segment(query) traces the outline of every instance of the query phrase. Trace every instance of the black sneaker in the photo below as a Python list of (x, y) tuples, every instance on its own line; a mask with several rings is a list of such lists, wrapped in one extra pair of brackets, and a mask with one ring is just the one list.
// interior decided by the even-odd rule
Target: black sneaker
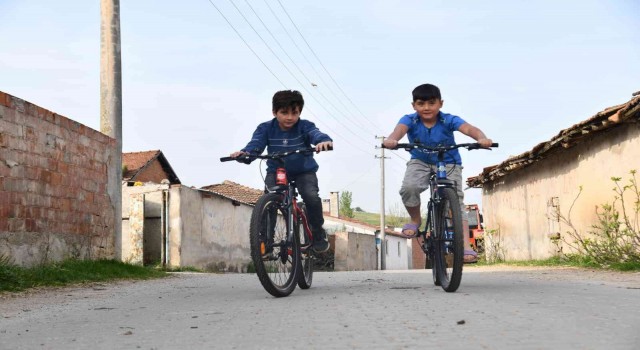
[(312, 248), (313, 246), (313, 250), (317, 253), (323, 253), (329, 250), (330, 246), (329, 242), (328, 241), (326, 232), (323, 228), (313, 233), (314, 242)]

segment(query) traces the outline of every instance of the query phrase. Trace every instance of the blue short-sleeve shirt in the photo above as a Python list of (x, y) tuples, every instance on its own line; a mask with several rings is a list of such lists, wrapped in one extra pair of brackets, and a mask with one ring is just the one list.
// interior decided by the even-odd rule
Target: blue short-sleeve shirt
[[(406, 115), (401, 118), (399, 124), (407, 125), (408, 129), (407, 135), (410, 143), (419, 142), (428, 146), (449, 145), (455, 144), (454, 134), (465, 121), (461, 118), (457, 116), (441, 112), (439, 112), (436, 123), (433, 127), (427, 128), (422, 122), (417, 112), (415, 113)], [(417, 149), (411, 150), (411, 158), (421, 160), (428, 164), (437, 164), (437, 154)], [(460, 155), (457, 149), (446, 152), (444, 160), (446, 164), (462, 164)]]

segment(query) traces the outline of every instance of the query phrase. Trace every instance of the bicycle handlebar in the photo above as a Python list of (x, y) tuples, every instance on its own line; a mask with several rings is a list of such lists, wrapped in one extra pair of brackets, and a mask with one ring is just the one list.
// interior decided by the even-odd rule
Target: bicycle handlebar
[[(232, 157), (221, 157), (220, 160), (222, 162), (232, 161), (236, 161), (248, 164), (252, 161), (256, 159), (266, 159), (277, 160), (282, 159), (290, 155), (295, 154), (306, 154), (315, 153), (316, 151), (315, 147), (307, 147), (307, 148), (291, 150), (291, 151), (272, 153), (274, 154), (267, 154), (263, 155), (251, 154), (242, 155), (236, 158)], [(333, 147), (330, 147), (327, 151), (333, 150)]]
[[(453, 145), (433, 146), (429, 146), (419, 143), (398, 143), (396, 147), (392, 148), (385, 147), (383, 143), (381, 146), (382, 148), (391, 149), (404, 149), (408, 151), (412, 149), (422, 149), (434, 152), (447, 151), (454, 149), (461, 148), (467, 148), (468, 150), (481, 149), (490, 149), (483, 147), (478, 143), (465, 143)], [(499, 143), (492, 143), (490, 147), (496, 148), (499, 147)]]

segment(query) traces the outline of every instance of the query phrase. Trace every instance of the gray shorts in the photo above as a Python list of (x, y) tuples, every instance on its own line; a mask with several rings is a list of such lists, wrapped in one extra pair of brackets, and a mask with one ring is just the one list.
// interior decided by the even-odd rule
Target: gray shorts
[[(403, 203), (406, 207), (416, 207), (420, 205), (420, 194), (429, 188), (429, 177), (431, 173), (436, 171), (436, 165), (431, 165), (423, 162), (417, 159), (412, 159), (407, 163), (407, 167), (400, 192)], [(456, 189), (459, 199), (462, 213), (465, 213), (464, 202), (464, 194), (462, 190), (462, 166), (454, 164), (446, 164), (447, 175), (447, 179), (452, 180), (456, 182)]]

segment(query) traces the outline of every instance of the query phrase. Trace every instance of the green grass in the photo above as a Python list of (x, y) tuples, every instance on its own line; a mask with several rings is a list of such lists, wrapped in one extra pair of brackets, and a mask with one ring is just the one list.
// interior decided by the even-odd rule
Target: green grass
[(45, 286), (61, 286), (78, 283), (106, 281), (125, 279), (145, 279), (158, 278), (166, 276), (166, 272), (155, 269), (127, 264), (111, 260), (69, 260), (57, 263), (28, 268), (19, 267), (9, 264), (5, 261), (0, 261), (0, 291), (21, 291), (29, 288)]
[[(354, 219), (361, 221), (373, 226), (380, 226), (380, 213), (356, 212), (354, 210)], [(386, 225), (394, 224), (398, 226), (402, 226), (402, 224), (408, 222), (409, 218), (398, 217), (391, 215), (386, 215), (385, 219), (386, 221)]]
[(555, 266), (578, 267), (585, 268), (608, 269), (620, 271), (640, 271), (640, 262), (630, 262), (618, 263), (607, 265), (602, 265), (595, 262), (588, 258), (575, 255), (569, 255), (561, 257), (554, 257), (547, 259), (539, 260), (515, 261), (492, 263), (488, 263), (483, 259), (479, 260), (478, 265), (483, 266), (497, 265), (520, 266), (538, 266), (542, 267), (547, 266)]

